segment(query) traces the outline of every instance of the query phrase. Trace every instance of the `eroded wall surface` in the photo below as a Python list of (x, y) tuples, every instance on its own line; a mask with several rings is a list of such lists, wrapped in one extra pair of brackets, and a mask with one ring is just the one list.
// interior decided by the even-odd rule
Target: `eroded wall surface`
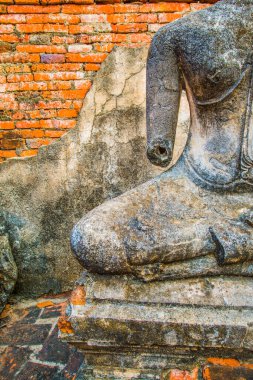
[[(0, 166), (0, 183), (1, 233), (7, 235), (18, 269), (18, 280), (16, 290), (23, 294), (37, 294), (63, 291), (70, 288), (78, 277), (81, 269), (70, 250), (69, 238), (72, 227), (85, 213), (100, 204), (106, 199), (116, 196), (158, 174), (161, 170), (150, 164), (146, 158), (145, 119), (145, 92), (147, 48), (134, 49), (121, 47), (115, 49), (103, 64), (85, 101), (78, 120), (77, 126), (51, 145), (40, 148), (38, 156), (8, 160)], [(177, 142), (175, 150), (175, 160), (184, 144), (187, 135), (188, 115), (188, 105), (184, 96), (181, 103)]]
[(213, 0), (203, 3), (198, 3), (191, 0), (170, 2), (141, 2), (132, 4), (131, 1), (111, 0), (0, 0), (0, 162), (17, 156), (22, 157), (36, 155), (39, 147), (53, 142), (75, 126), (84, 99), (92, 84), (94, 78), (101, 65), (115, 45), (130, 47), (148, 46), (155, 32), (164, 25), (188, 14), (210, 5)]

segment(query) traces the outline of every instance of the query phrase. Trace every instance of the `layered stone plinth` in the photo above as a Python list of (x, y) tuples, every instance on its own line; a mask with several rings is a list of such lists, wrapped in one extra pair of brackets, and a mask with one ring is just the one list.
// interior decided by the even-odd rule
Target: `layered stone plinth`
[(253, 280), (246, 278), (211, 278), (161, 282), (144, 283), (128, 277), (88, 275), (81, 279), (77, 288), (73, 291), (69, 306), (66, 312), (66, 328), (62, 328), (62, 339), (79, 348), (85, 353), (86, 363), (83, 374), (83, 379), (163, 379), (166, 373), (175, 368), (190, 371), (204, 363), (208, 357), (236, 358), (243, 362), (250, 362), (253, 357)]

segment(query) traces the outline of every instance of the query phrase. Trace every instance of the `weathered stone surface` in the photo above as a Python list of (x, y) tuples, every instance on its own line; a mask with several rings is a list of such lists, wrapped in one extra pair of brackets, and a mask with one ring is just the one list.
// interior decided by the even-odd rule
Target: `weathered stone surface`
[[(160, 347), (166, 346), (168, 350), (172, 347), (197, 347), (204, 349), (229, 349), (235, 352), (239, 352), (245, 347), (245, 351), (253, 349), (253, 342), (251, 338), (251, 349), (249, 339), (253, 317), (253, 304), (249, 300), (253, 283), (253, 279), (245, 279), (248, 289), (236, 279), (221, 280), (217, 279), (172, 281), (150, 284), (144, 284), (128, 278), (123, 279), (118, 276), (112, 278), (105, 276), (96, 276), (88, 276), (83, 280), (88, 302), (84, 305), (77, 305), (71, 304), (70, 315), (70, 322), (75, 332), (73, 339), (69, 337), (70, 341), (81, 342), (85, 346), (105, 345), (109, 347), (118, 346)], [(245, 292), (245, 296), (238, 302), (236, 298)], [(232, 293), (237, 287), (236, 296)], [(108, 289), (104, 288), (108, 282)]]
[(153, 179), (98, 207), (87, 214), (76, 225), (72, 234), (72, 247), (79, 261), (91, 273), (132, 274), (146, 281), (206, 276), (229, 275), (253, 276), (253, 211), (252, 207), (253, 171), (253, 122), (252, 111), (253, 89), (253, 66), (252, 53), (253, 33), (252, 0), (224, 0), (207, 9), (189, 15), (160, 29), (154, 37), (149, 51), (147, 67), (147, 154), (152, 163), (165, 167), (172, 161), (181, 91), (185, 87), (191, 110), (191, 123), (187, 143), (181, 157), (172, 168)]
[[(42, 293), (68, 289), (79, 275), (80, 267), (70, 253), (69, 235), (74, 224), (87, 212), (107, 199), (115, 196), (158, 174), (160, 170), (151, 165), (145, 157), (145, 72), (147, 49), (135, 49), (117, 48), (103, 64), (85, 101), (79, 119), (78, 126), (52, 145), (40, 149), (38, 157), (10, 160), (0, 166), (0, 206), (4, 211), (4, 221), (19, 273), (17, 292), (28, 294)], [(181, 117), (178, 150), (175, 154), (175, 159), (184, 144), (187, 128), (188, 108), (187, 101), (183, 97)]]
[(204, 380), (228, 380), (226, 379), (235, 380), (251, 380), (253, 377), (253, 367), (252, 365), (246, 366), (240, 366), (236, 367), (230, 366), (215, 366), (209, 365), (204, 368), (203, 374)]
[(0, 337), (0, 345), (37, 345), (42, 343), (47, 337), (50, 331), (51, 325), (49, 324), (40, 324), (38, 325), (34, 324), (32, 325), (28, 323), (21, 323), (14, 326), (8, 326), (8, 328), (3, 331)]
[[(223, 357), (240, 359), (250, 363), (252, 359), (253, 341), (251, 333), (253, 318), (253, 305), (250, 299), (253, 283), (253, 279), (244, 279), (240, 281), (236, 278), (187, 280), (144, 283), (130, 277), (90, 275), (85, 276), (79, 280), (79, 286), (83, 286), (86, 293), (86, 305), (70, 303), (67, 309), (68, 321), (72, 328), (71, 334), (62, 329), (61, 334), (62, 339), (78, 347), (84, 352), (87, 365), (83, 370), (83, 379), (96, 379), (96, 374), (100, 373), (101, 379), (124, 379), (128, 378), (139, 379), (169, 379), (170, 370), (178, 368), (178, 373), (182, 376), (181, 369), (194, 378), (198, 372), (191, 369), (205, 363), (207, 357), (216, 358)], [(217, 360), (217, 365), (229, 365), (229, 360)], [(241, 373), (251, 373), (242, 368)], [(238, 364), (238, 360), (230, 362)]]
[(7, 235), (2, 235), (0, 238), (0, 314), (3, 309), (8, 299), (14, 288), (17, 278), (17, 268), (13, 257), (12, 252)]
[(34, 379), (38, 379), (40, 378), (44, 380), (50, 380), (55, 378), (56, 380), (56, 375), (58, 371), (58, 370), (57, 366), (51, 366), (29, 362), (22, 368), (18, 375), (18, 379), (21, 380)]
[[(251, 300), (253, 281), (253, 215), (252, 211), (253, 125), (251, 116), (253, 73), (252, 49), (253, 35), (252, 0), (224, 0), (208, 9), (186, 17), (160, 29), (154, 38), (149, 52), (147, 68), (147, 106), (148, 158), (155, 164), (164, 167), (172, 161), (179, 104), (182, 87), (186, 88), (191, 110), (191, 122), (189, 136), (183, 154), (172, 168), (143, 184), (97, 207), (82, 218), (76, 225), (72, 234), (72, 247), (85, 272), (78, 285), (86, 296), (86, 303), (74, 303), (75, 291), (66, 312), (65, 326), (62, 330), (63, 338), (85, 351), (85, 360), (93, 371), (93, 377), (84, 371), (84, 378), (96, 378), (96, 371), (100, 369), (100, 379), (117, 379), (116, 370), (120, 369), (119, 379), (133, 378), (154, 379), (196, 379), (202, 377), (199, 369), (204, 357), (237, 358), (236, 364), (252, 359), (253, 345), (253, 304)], [(251, 375), (251, 367), (219, 369), (219, 365), (206, 368), (205, 379), (239, 376), (247, 378)], [(124, 374), (124, 370), (135, 370), (137, 375)]]
[(12, 378), (13, 379), (16, 372), (19, 370), (29, 357), (31, 353), (31, 351), (28, 347), (24, 347), (10, 346), (11, 347), (6, 347), (0, 358), (0, 379), (3, 380), (8, 380)]
[[(253, 307), (253, 301), (252, 297), (253, 289), (253, 282), (251, 278), (241, 278), (237, 277), (229, 278), (215, 278), (211, 277), (207, 278), (182, 280), (167, 281), (163, 282), (159, 281), (144, 283), (129, 277), (115, 276), (87, 275), (84, 280), (85, 284), (86, 302), (92, 302), (92, 300), (100, 301), (104, 301), (112, 299), (117, 302), (130, 302), (139, 303), (143, 305), (150, 303), (186, 305), (195, 306), (201, 305), (219, 307)], [(70, 303), (75, 303), (71, 299)]]

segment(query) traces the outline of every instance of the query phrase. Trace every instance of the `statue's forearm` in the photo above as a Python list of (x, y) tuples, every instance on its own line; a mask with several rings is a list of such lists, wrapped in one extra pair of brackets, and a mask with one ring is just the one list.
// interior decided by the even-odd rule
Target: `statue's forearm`
[(147, 66), (147, 151), (148, 157), (152, 163), (161, 166), (166, 166), (170, 163), (172, 156), (177, 124), (178, 112), (181, 90), (180, 75), (176, 56), (173, 50), (163, 45), (163, 39), (155, 37), (150, 48)]

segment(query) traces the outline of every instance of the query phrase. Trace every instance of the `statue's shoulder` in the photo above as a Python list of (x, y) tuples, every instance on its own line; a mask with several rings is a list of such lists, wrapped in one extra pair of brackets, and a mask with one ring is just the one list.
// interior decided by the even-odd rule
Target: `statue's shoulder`
[(176, 52), (179, 64), (180, 64), (185, 78), (192, 89), (193, 93), (200, 102), (212, 99), (218, 99), (228, 92), (230, 93), (241, 81), (249, 65), (249, 53), (252, 52), (251, 44), (253, 40), (252, 25), (252, 19), (246, 13), (242, 19), (242, 14), (232, 7), (228, 8), (222, 2), (211, 7), (186, 16), (181, 19), (161, 29), (161, 33), (165, 42), (164, 45), (172, 49)]
[(192, 43), (196, 42), (195, 38), (199, 36), (201, 39), (201, 44), (206, 35), (210, 35), (210, 29), (213, 25), (218, 24), (214, 21), (220, 19), (221, 15), (224, 17), (224, 14), (222, 14), (222, 7), (220, 7), (218, 3), (213, 6), (203, 9), (199, 11), (188, 14), (183, 17), (161, 27), (154, 37), (155, 41), (161, 44), (177, 48), (183, 47), (187, 43), (191, 45)]

